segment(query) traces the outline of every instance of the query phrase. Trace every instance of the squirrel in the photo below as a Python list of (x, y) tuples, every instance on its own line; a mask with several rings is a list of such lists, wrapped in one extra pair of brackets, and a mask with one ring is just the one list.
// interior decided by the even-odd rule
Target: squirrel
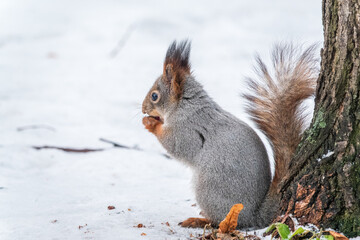
[(191, 43), (186, 40), (179, 43), (175, 41), (168, 48), (164, 63), (162, 76), (158, 77), (143, 101), (142, 112), (146, 115), (142, 121), (146, 128), (156, 136), (158, 140), (171, 156), (189, 166), (193, 171), (193, 181), (197, 203), (201, 210), (201, 214), (206, 218), (190, 218), (178, 224), (184, 227), (203, 227), (209, 223), (217, 225), (224, 219), (232, 206), (240, 202), (245, 206), (238, 218), (238, 228), (264, 227), (271, 223), (277, 212), (280, 200), (279, 191), (279, 184), (288, 171), (291, 158), (300, 140), (304, 123), (304, 118), (301, 114), (299, 107), (303, 100), (313, 96), (315, 91), (317, 74), (316, 63), (313, 52), (315, 47), (311, 46), (302, 52), (290, 44), (276, 45), (272, 54), (274, 69), (275, 81), (259, 56), (257, 56), (257, 71), (258, 78), (249, 78), (247, 82), (252, 93), (242, 94), (247, 103), (246, 111), (270, 141), (273, 148), (275, 163), (275, 170), (274, 177), (271, 176), (270, 164), (267, 152), (262, 141), (253, 128), (223, 109), (209, 97), (200, 83), (196, 81), (192, 73), (189, 60)]

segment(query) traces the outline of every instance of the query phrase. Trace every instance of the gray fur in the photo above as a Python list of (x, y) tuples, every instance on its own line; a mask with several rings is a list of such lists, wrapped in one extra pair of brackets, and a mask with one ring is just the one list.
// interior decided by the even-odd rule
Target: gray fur
[[(166, 113), (163, 128), (168, 130), (172, 133), (161, 140), (162, 144), (171, 155), (189, 165), (194, 170), (193, 181), (195, 189), (196, 199), (206, 218), (217, 224), (224, 219), (232, 206), (241, 202), (245, 207), (239, 216), (238, 227), (251, 227), (256, 225), (256, 212), (264, 199), (271, 182), (271, 175), (268, 157), (264, 145), (252, 128), (229, 113), (225, 111), (210, 98), (199, 83), (191, 75), (186, 78), (182, 99), (176, 105), (164, 107), (171, 110)], [(159, 79), (159, 83), (161, 86), (161, 79)]]

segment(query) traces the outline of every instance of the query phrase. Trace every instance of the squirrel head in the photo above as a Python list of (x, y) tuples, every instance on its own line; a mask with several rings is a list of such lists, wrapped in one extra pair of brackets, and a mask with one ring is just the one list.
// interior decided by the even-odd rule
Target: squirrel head
[(163, 68), (163, 74), (157, 79), (145, 98), (142, 105), (142, 112), (163, 122), (165, 116), (175, 109), (182, 97), (186, 80), (191, 75), (190, 68), (189, 57), (190, 53), (191, 43), (186, 40), (179, 43), (175, 41), (170, 45), (167, 51)]

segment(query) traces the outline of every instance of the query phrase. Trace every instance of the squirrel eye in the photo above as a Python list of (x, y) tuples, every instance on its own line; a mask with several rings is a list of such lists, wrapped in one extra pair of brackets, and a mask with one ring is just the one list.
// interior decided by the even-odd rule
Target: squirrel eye
[(151, 98), (153, 102), (156, 102), (158, 100), (159, 96), (157, 92), (154, 92), (151, 94)]

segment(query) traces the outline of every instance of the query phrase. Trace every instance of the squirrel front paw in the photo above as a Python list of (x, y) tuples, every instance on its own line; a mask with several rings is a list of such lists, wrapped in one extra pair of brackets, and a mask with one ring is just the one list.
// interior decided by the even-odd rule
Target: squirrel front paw
[(143, 118), (142, 122), (146, 129), (148, 129), (148, 130), (156, 135), (159, 135), (161, 131), (161, 127), (162, 123), (161, 120), (155, 119), (157, 118), (150, 116), (148, 116)]

